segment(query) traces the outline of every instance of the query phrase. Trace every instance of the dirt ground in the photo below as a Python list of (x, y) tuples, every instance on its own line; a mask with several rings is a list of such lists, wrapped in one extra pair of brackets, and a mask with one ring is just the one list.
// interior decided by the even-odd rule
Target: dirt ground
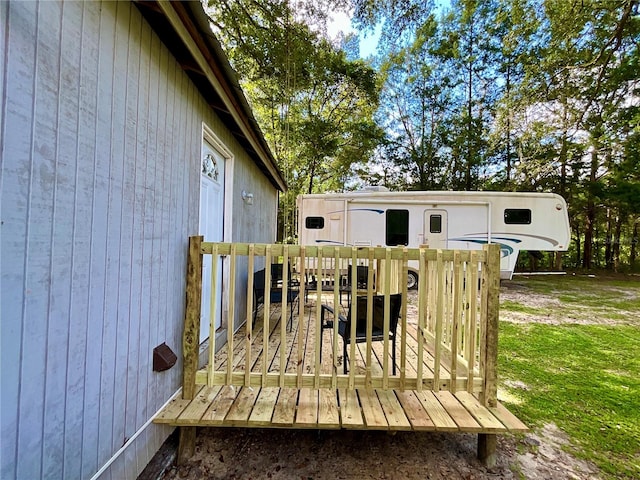
[[(489, 470), (476, 459), (477, 436), (472, 434), (412, 432), (399, 432), (394, 435), (384, 432), (360, 431), (338, 431), (214, 428), (198, 429), (196, 452), (188, 464), (170, 469), (164, 474), (163, 480), (184, 479), (291, 479), (310, 480), (333, 479), (462, 479), (466, 480), (495, 479), (563, 480), (568, 479), (583, 480), (600, 478), (595, 467), (571, 456), (562, 449), (569, 439), (554, 425), (550, 423), (542, 429), (520, 437), (505, 435), (499, 436), (497, 465)], [(501, 299), (538, 305), (555, 300), (523, 292), (518, 282), (504, 282), (501, 289)], [(500, 318), (509, 321), (523, 321), (522, 318)], [(527, 321), (543, 321), (530, 317)]]

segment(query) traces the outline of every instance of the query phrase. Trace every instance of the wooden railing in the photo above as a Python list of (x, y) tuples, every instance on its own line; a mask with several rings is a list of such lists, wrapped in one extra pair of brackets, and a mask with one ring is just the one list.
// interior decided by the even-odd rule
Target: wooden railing
[[(191, 237), (188, 259), (187, 296), (184, 339), (184, 399), (192, 398), (197, 385), (228, 385), (257, 387), (324, 388), (363, 388), (466, 391), (480, 394), (484, 405), (496, 405), (496, 365), (499, 273), (499, 246), (493, 244), (476, 251), (462, 251), (402, 248), (311, 246), (252, 244), (204, 243), (201, 237)], [(327, 302), (339, 307), (345, 272), (351, 268), (351, 278), (355, 280), (357, 264), (369, 266), (366, 294), (370, 305), (374, 294), (387, 296), (398, 291), (403, 298), (398, 330), (397, 375), (391, 375), (388, 335), (374, 346), (369, 338), (363, 345), (360, 357), (365, 368), (350, 368), (346, 376), (339, 367), (341, 348), (336, 321), (330, 332), (324, 331), (328, 352), (321, 357), (320, 338), (323, 333), (320, 317), (320, 302)], [(204, 370), (197, 371), (199, 342), (203, 255), (212, 255), (211, 298), (215, 299), (221, 288), (225, 306), (223, 324), (233, 325), (239, 311), (247, 311), (241, 337), (230, 327), (221, 353), (224, 360), (216, 364), (216, 352), (210, 347), (208, 364)], [(255, 307), (253, 273), (271, 263), (283, 263), (281, 321), (271, 319), (272, 304), (267, 293), (254, 331), (252, 316)], [(410, 310), (406, 282), (409, 260), (419, 261), (419, 286)], [(288, 330), (289, 307), (285, 290), (292, 285), (298, 289), (298, 301), (295, 306), (296, 329)], [(217, 257), (223, 257), (224, 286), (217, 283)], [(255, 365), (254, 360), (259, 355), (276, 360)], [(265, 268), (265, 285), (271, 285), (270, 268)], [(356, 344), (350, 344), (349, 357), (356, 357)], [(215, 318), (216, 302), (211, 302), (211, 318)], [(385, 325), (389, 324), (389, 308), (385, 308)], [(247, 308), (241, 308), (236, 298), (242, 298)], [(274, 351), (291, 351), (289, 356)], [(216, 336), (211, 325), (211, 339)], [(241, 338), (244, 345), (234, 344)], [(355, 320), (355, 307), (350, 311)]]

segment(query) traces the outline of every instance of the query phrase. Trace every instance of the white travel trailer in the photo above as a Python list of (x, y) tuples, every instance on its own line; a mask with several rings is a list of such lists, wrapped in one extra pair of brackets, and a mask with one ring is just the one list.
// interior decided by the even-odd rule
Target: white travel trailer
[[(501, 247), (501, 277), (507, 279), (512, 276), (520, 250), (543, 251), (566, 251), (570, 240), (570, 230), (566, 202), (560, 195), (548, 193), (477, 192), (433, 191), (391, 192), (384, 189), (342, 193), (300, 195), (297, 200), (298, 214), (298, 240), (301, 245), (331, 244), (353, 246), (390, 246), (403, 245), (411, 247), (426, 245), (430, 248), (445, 249), (480, 249), (485, 243), (499, 243)], [(408, 284), (411, 289), (417, 285), (418, 270), (410, 264)]]

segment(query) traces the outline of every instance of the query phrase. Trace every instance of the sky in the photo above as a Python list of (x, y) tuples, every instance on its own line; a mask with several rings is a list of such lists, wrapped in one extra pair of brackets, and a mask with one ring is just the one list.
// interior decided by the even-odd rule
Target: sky
[(374, 34), (368, 34), (365, 38), (364, 34), (358, 32), (352, 27), (349, 15), (345, 12), (335, 12), (330, 15), (331, 20), (328, 23), (327, 28), (327, 32), (330, 38), (335, 39), (340, 32), (346, 33), (359, 33), (360, 39), (360, 58), (367, 58), (375, 53), (378, 40), (380, 36), (380, 27), (376, 27)]

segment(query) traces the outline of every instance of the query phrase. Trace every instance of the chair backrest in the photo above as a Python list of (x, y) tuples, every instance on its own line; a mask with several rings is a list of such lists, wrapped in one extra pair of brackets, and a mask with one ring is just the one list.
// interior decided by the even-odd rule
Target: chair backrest
[[(283, 264), (275, 263), (271, 265), (271, 286), (276, 287), (283, 279)], [(265, 289), (265, 269), (262, 269), (254, 272), (254, 290), (263, 292)]]
[(264, 294), (265, 288), (265, 269), (257, 270), (253, 275), (253, 289), (255, 293), (259, 300), (261, 300)]
[[(369, 267), (365, 265), (357, 265), (356, 267), (357, 271), (356, 276), (356, 288), (367, 288), (368, 280)], [(348, 285), (352, 286), (352, 270), (350, 265), (347, 271), (347, 279)]]
[[(283, 280), (283, 264), (279, 263), (274, 263), (272, 264), (271, 265), (271, 280), (272, 286), (277, 285), (278, 282)], [(291, 272), (289, 267), (289, 269), (289, 275)]]
[[(382, 332), (384, 327), (384, 319), (385, 295), (377, 295), (373, 297), (373, 317), (372, 319), (373, 331)], [(402, 298), (402, 294), (393, 294), (389, 296), (390, 306), (389, 331), (394, 334), (396, 330), (401, 308)], [(361, 332), (366, 331), (367, 319), (367, 296), (357, 296), (356, 306), (357, 304), (356, 331)], [(347, 332), (350, 328), (351, 316), (351, 305), (347, 317)]]

